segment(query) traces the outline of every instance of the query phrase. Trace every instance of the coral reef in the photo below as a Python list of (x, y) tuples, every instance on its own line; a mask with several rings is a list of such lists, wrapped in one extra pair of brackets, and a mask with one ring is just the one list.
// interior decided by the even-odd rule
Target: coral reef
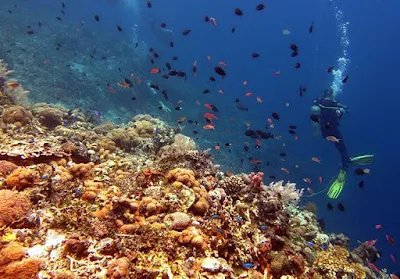
[(378, 254), (375, 247), (362, 244), (351, 253), (347, 249), (350, 240), (342, 234), (328, 235), (323, 232), (317, 219), (315, 205), (309, 204), (304, 208), (297, 205), (304, 191), (296, 189), (295, 183), (274, 182), (264, 186), (264, 172), (233, 174), (223, 173), (214, 162), (209, 150), (199, 150), (193, 140), (179, 133), (181, 129), (170, 126), (161, 120), (148, 115), (138, 115), (126, 124), (104, 123), (97, 112), (83, 112), (79, 109), (68, 109), (43, 103), (27, 104), (17, 102), (16, 88), (23, 89), (15, 84), (13, 89), (7, 87), (5, 81), (10, 81), (5, 65), (0, 62), (0, 73), (2, 121), (0, 152), (0, 278), (48, 278), (61, 279), (84, 278), (261, 278), (375, 278), (373, 274), (363, 267), (364, 262), (374, 262)]

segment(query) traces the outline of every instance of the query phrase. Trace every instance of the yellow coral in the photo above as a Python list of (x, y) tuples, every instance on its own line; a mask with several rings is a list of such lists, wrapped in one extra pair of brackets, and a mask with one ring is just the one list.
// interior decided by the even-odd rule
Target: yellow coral
[(314, 263), (314, 266), (326, 273), (327, 271), (326, 278), (337, 278), (336, 273), (345, 273), (354, 275), (356, 279), (363, 279), (366, 275), (361, 265), (357, 263), (349, 263), (347, 259), (350, 253), (345, 248), (338, 246), (334, 246), (333, 248), (325, 251), (321, 251), (317, 253), (317, 258)]
[(167, 176), (166, 177), (169, 183), (170, 182), (180, 182), (187, 186), (191, 187), (195, 187), (199, 186), (199, 181), (195, 178), (195, 174), (192, 170), (180, 168), (176, 168), (168, 172)]
[(5, 110), (4, 111), (3, 118), (3, 122), (9, 124), (15, 124), (21, 126), (25, 125), (30, 123), (33, 117), (32, 113), (23, 107), (21, 106), (12, 106), (14, 107), (10, 107)]

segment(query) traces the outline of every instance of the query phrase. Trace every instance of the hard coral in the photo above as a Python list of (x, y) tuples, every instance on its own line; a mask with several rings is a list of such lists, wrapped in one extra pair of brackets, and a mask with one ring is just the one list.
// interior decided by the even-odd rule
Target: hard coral
[(39, 259), (27, 258), (23, 258), (27, 255), (22, 246), (16, 243), (12, 242), (0, 250), (0, 278), (5, 279), (16, 279), (14, 278), (23, 279), (27, 279), (36, 278), (37, 274), (40, 270), (43, 262)]
[(241, 190), (245, 188), (247, 186), (245, 182), (241, 176), (229, 176), (231, 177), (224, 178), (219, 184), (220, 187), (223, 188), (227, 195), (231, 196), (232, 198), (237, 199), (240, 195)]
[(195, 175), (193, 171), (188, 169), (177, 168), (168, 172), (166, 179), (170, 182), (176, 182), (174, 181), (180, 182), (187, 186), (191, 187), (195, 187), (199, 186), (199, 181), (196, 180)]
[(4, 160), (0, 160), (0, 176), (4, 176), (8, 175), (15, 170), (18, 166), (11, 162)]
[(346, 274), (356, 279), (363, 279), (366, 275), (361, 264), (355, 263), (350, 263), (348, 260), (349, 254), (348, 250), (342, 247), (338, 246), (333, 246), (333, 248), (325, 251), (319, 251), (316, 259), (314, 263), (314, 267), (322, 272), (326, 273), (324, 278), (337, 278), (339, 274)]
[(9, 225), (19, 220), (24, 217), (29, 213), (31, 209), (31, 205), (29, 199), (22, 194), (9, 190), (0, 190), (0, 227)]
[(20, 167), (16, 169), (7, 177), (6, 183), (10, 188), (14, 188), (18, 190), (22, 190), (29, 187), (33, 187), (38, 176), (37, 172), (33, 169), (26, 168), (22, 167)]
[(192, 220), (190, 216), (185, 213), (181, 212), (174, 212), (174, 213), (166, 215), (164, 218), (164, 222), (170, 229), (175, 230), (183, 230), (190, 226), (192, 224)]
[(48, 108), (46, 109), (41, 111), (38, 116), (39, 122), (46, 127), (51, 130), (55, 128), (55, 127), (63, 124), (63, 120), (64, 114), (63, 112), (54, 108)]
[(72, 165), (68, 170), (75, 178), (84, 179), (92, 178), (93, 174), (94, 163), (90, 162), (91, 163), (84, 164), (84, 163)]
[(124, 277), (128, 276), (129, 268), (129, 259), (125, 257), (111, 261), (109, 265), (107, 271), (107, 276), (111, 276), (106, 278), (109, 278), (115, 279), (126, 278)]
[(32, 120), (33, 116), (31, 112), (25, 108), (21, 106), (13, 106), (4, 110), (3, 117), (3, 122), (7, 124), (13, 124), (17, 125), (22, 126), (29, 124)]

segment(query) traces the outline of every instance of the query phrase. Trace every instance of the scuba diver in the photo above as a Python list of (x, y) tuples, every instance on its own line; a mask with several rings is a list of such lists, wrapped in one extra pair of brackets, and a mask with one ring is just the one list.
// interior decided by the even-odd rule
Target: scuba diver
[(314, 132), (321, 133), (323, 138), (332, 137), (336, 138), (335, 142), (335, 146), (341, 157), (341, 168), (337, 177), (330, 186), (328, 192), (328, 197), (334, 199), (338, 198), (343, 189), (346, 180), (346, 176), (349, 165), (351, 163), (362, 165), (371, 164), (374, 158), (374, 155), (365, 155), (354, 157), (349, 157), (343, 138), (338, 128), (339, 126), (339, 122), (345, 113), (350, 111), (349, 108), (336, 101), (334, 97), (334, 92), (332, 88), (324, 89), (324, 95), (314, 100), (311, 109), (311, 119), (313, 122), (314, 128)]

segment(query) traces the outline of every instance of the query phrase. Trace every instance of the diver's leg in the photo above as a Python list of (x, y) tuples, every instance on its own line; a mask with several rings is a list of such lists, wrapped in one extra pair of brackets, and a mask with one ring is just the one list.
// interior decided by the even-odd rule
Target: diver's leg
[(337, 129), (335, 129), (335, 131), (334, 136), (339, 139), (340, 139), (340, 141), (335, 143), (335, 147), (336, 147), (340, 154), (341, 158), (342, 169), (346, 171), (347, 171), (349, 165), (351, 161), (347, 151), (347, 149), (345, 145), (344, 140), (339, 130)]

